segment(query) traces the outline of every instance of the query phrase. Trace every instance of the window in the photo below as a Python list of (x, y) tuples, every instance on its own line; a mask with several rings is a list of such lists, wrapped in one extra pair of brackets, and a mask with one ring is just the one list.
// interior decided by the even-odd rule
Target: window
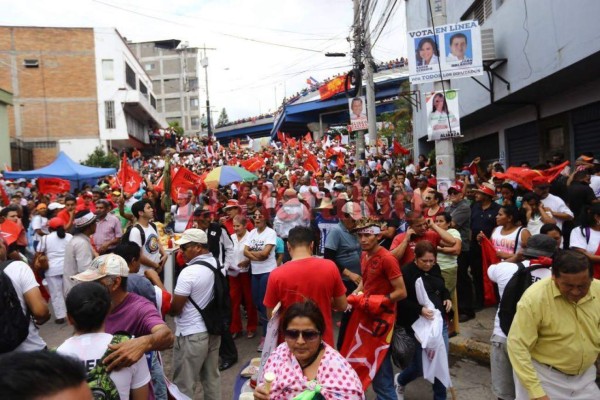
[(193, 129), (195, 129), (199, 128), (199, 125), (200, 121), (199, 117), (191, 117), (191, 125)]
[(190, 101), (190, 108), (195, 109), (199, 107), (199, 99), (197, 98), (191, 98)]
[(188, 91), (197, 91), (198, 89), (198, 79), (196, 78), (191, 78), (189, 79), (188, 80)]
[[(464, 20), (477, 20), (480, 26), (491, 16), (493, 9), (493, 4), (494, 0), (476, 0), (464, 15), (461, 19)], [(501, 5), (501, 1), (497, 3)]]
[(39, 60), (35, 59), (25, 59), (23, 64), (25, 68), (38, 68), (39, 66)]
[(145, 70), (147, 71), (151, 71), (155, 69), (155, 64), (153, 63), (146, 63), (144, 66)]
[(115, 117), (115, 110), (114, 101), (105, 101), (105, 125), (106, 129), (114, 129), (116, 128)]
[(155, 110), (157, 105), (156, 98), (153, 96), (155, 95), (150, 95), (150, 101), (151, 105)]
[(126, 63), (125, 67), (126, 77), (126, 82), (132, 89), (136, 89), (136, 75), (133, 69)]
[(102, 75), (104, 80), (114, 80), (114, 60), (110, 59), (103, 59), (102, 62)]
[(139, 83), (139, 90), (141, 94), (148, 98), (148, 90), (146, 85), (140, 80)]

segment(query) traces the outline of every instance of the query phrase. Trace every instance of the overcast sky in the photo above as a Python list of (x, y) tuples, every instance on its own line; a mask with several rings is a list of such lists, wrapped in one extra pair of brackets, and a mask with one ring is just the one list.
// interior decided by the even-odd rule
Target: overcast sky
[[(306, 86), (306, 79), (311, 76), (319, 80), (350, 69), (351, 58), (325, 58), (324, 52), (350, 52), (351, 45), (346, 39), (349, 35), (353, 17), (353, 0), (100, 0), (0, 0), (0, 25), (86, 27), (114, 27), (129, 40), (140, 41), (178, 39), (194, 47), (205, 46), (218, 49), (209, 53), (209, 89), (211, 105), (216, 109), (226, 108), (231, 120), (258, 115), (275, 109), (285, 94), (289, 96)], [(381, 21), (381, 26), (388, 14), (384, 14), (386, 5), (396, 3), (394, 10), (373, 50), (375, 61), (385, 61), (406, 56), (405, 19), (404, 1), (384, 0), (370, 0), (377, 4), (371, 20), (371, 30)], [(204, 74), (200, 74), (201, 102), (205, 102)], [(289, 48), (261, 43), (255, 41), (268, 42), (297, 48)]]

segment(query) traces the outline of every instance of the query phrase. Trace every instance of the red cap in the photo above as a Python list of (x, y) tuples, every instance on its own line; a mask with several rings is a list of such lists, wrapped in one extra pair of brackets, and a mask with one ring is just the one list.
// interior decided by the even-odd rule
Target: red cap
[(224, 209), (229, 208), (236, 207), (241, 208), (241, 206), (239, 204), (238, 200), (233, 199), (229, 199), (231, 200), (228, 200), (224, 208)]
[(475, 191), (477, 191), (488, 196), (493, 197), (496, 195), (494, 186), (488, 183), (484, 183)]
[(258, 201), (258, 199), (256, 195), (254, 194), (248, 196), (248, 200), (251, 200)]
[(65, 224), (64, 219), (56, 217), (51, 219), (48, 222), (48, 227), (54, 229), (56, 229), (62, 226), (63, 228)]

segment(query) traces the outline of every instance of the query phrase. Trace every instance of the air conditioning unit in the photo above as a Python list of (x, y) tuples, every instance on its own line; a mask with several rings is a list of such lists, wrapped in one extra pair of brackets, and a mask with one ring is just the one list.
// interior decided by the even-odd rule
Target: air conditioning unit
[(25, 68), (38, 68), (39, 66), (39, 60), (35, 59), (25, 59), (23, 64)]
[(495, 47), (494, 40), (493, 29), (481, 29), (481, 36), (482, 58), (484, 60), (492, 60), (496, 59)]

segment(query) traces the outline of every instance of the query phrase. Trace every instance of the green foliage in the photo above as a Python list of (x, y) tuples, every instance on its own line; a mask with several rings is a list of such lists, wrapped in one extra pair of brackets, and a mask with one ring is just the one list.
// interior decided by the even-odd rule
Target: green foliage
[(99, 146), (95, 148), (95, 149), (82, 164), (88, 166), (92, 167), (109, 168), (118, 168), (119, 164), (119, 158), (115, 155), (111, 153), (106, 153), (103, 147)]
[(228, 115), (225, 108), (223, 108), (220, 114), (218, 119), (217, 126), (221, 126), (225, 125), (229, 123)]
[(183, 136), (184, 132), (184, 131), (183, 127), (180, 126), (178, 121), (171, 121), (173, 122), (169, 122), (169, 126), (175, 133), (178, 137), (179, 137)]
[[(389, 113), (385, 113), (379, 116), (378, 122), (389, 122), (389, 124), (378, 131), (378, 136), (398, 139), (400, 143), (405, 144), (411, 142), (408, 137), (408, 136), (412, 135), (413, 130), (412, 119), (412, 104), (404, 97), (400, 96), (398, 100), (395, 101), (395, 111)], [(404, 81), (400, 89), (401, 93), (408, 93), (410, 90), (410, 85), (408, 81)]]

